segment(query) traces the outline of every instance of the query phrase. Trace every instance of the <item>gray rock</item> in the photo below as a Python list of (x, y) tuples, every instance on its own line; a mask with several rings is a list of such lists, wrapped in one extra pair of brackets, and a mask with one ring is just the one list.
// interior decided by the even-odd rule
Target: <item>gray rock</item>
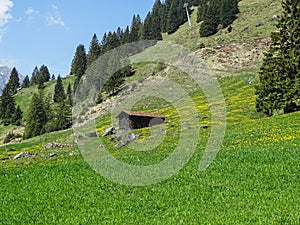
[(86, 135), (88, 137), (97, 137), (97, 133), (95, 132), (87, 132)]
[(54, 153), (50, 153), (49, 156), (50, 158), (51, 156), (51, 158), (56, 156), (58, 154)]
[(57, 143), (49, 143), (44, 146), (42, 147), (45, 149), (59, 149), (65, 147), (65, 145)]
[(124, 138), (126, 139), (120, 141), (119, 143), (114, 146), (116, 147), (120, 147), (128, 145), (129, 143), (136, 139), (136, 135), (132, 133), (128, 133), (127, 138)]
[(108, 127), (107, 129), (106, 127), (104, 134), (101, 136), (104, 137), (110, 135), (115, 134), (115, 128), (113, 127)]
[(278, 16), (277, 15), (273, 15), (272, 17), (272, 21), (277, 20), (278, 20)]
[(257, 22), (256, 24), (256, 28), (257, 27), (263, 26), (263, 23), (261, 22)]
[(16, 155), (13, 159), (15, 160), (21, 158), (28, 158), (32, 156), (33, 155), (29, 152), (20, 152), (20, 153)]
[(84, 138), (83, 135), (79, 134), (75, 136), (75, 138), (80, 139)]

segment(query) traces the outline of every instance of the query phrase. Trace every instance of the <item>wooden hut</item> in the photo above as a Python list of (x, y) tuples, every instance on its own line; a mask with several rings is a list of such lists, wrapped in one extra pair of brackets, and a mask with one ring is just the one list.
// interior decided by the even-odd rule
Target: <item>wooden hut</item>
[(145, 127), (148, 127), (164, 123), (164, 122), (166, 118), (164, 115), (158, 114), (154, 114), (143, 112), (128, 111), (124, 110), (117, 117), (115, 117), (119, 119), (119, 128), (122, 129), (128, 130), (129, 129), (137, 129)]

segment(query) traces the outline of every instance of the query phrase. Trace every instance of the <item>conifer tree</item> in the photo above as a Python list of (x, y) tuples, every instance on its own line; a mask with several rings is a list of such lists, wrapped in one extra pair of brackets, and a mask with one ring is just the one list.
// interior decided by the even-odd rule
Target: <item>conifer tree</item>
[(167, 32), (167, 20), (170, 9), (171, 8), (172, 0), (165, 0), (163, 4), (162, 3), (161, 15), (162, 20), (161, 21), (161, 30), (163, 33)]
[(127, 26), (121, 38), (121, 44), (125, 44), (130, 42), (130, 31), (129, 26)]
[(56, 106), (55, 115), (55, 121), (54, 119), (55, 126), (55, 130), (62, 130), (70, 127), (71, 125), (71, 120), (72, 122), (71, 115), (71, 106), (65, 101), (61, 101), (63, 102), (58, 102), (60, 103)]
[(150, 12), (149, 11), (144, 21), (142, 29), (142, 39), (145, 40), (152, 40), (153, 35), (152, 24), (152, 16)]
[(50, 73), (48, 67), (44, 65), (42, 65), (39, 70), (39, 74), (37, 79), (38, 81), (38, 83), (42, 83), (50, 81)]
[(179, 26), (179, 21), (177, 9), (178, 5), (178, 0), (173, 0), (171, 4), (171, 6), (168, 13), (166, 26), (166, 30), (168, 34), (174, 33), (178, 28)]
[(278, 23), (277, 27), (277, 31), (272, 34), (270, 50), (266, 53), (264, 61), (259, 73), (260, 82), (256, 88), (257, 99), (256, 100), (256, 107), (259, 112), (262, 112), (268, 115), (272, 115), (283, 112), (286, 113), (294, 111), (299, 109), (299, 105), (296, 100), (300, 99), (300, 73), (299, 69), (300, 61), (300, 2), (297, 0), (283, 0), (282, 5), (284, 10), (283, 14)]
[(37, 94), (35, 93), (32, 98), (29, 109), (28, 114), (26, 121), (25, 132), (24, 130), (23, 138), (26, 139), (40, 135), (44, 133), (45, 133), (45, 126), (47, 122), (47, 113), (45, 110), (44, 102), (41, 93)]
[(23, 81), (21, 86), (22, 88), (26, 88), (30, 87), (30, 81), (28, 75), (26, 76), (25, 77)]
[(90, 43), (89, 50), (87, 56), (87, 67), (89, 67), (93, 62), (97, 60), (101, 53), (101, 47), (100, 45), (96, 34), (94, 34)]
[(77, 77), (81, 78), (81, 76), (85, 73), (87, 66), (87, 60), (86, 51), (84, 45), (81, 44), (77, 46), (76, 51), (74, 57), (72, 61), (71, 70), (71, 74), (75, 75)]
[(106, 45), (104, 47), (105, 51), (109, 51), (119, 46), (120, 46), (120, 40), (119, 40), (117, 35), (116, 32), (109, 32), (107, 35)]
[(124, 81), (124, 75), (120, 70), (113, 74), (106, 82), (103, 88), (103, 90), (107, 92), (108, 94), (115, 95), (119, 89), (121, 85)]
[(32, 74), (31, 79), (31, 86), (36, 85), (37, 84), (37, 80), (39, 75), (39, 70), (37, 66), (35, 66), (35, 67)]
[(75, 55), (72, 61), (71, 70), (71, 74), (75, 75), (76, 77), (74, 85), (74, 91), (76, 91), (76, 89), (82, 76), (83, 76), (87, 68), (87, 58), (85, 49), (84, 45), (81, 44), (77, 46)]
[(7, 125), (11, 123), (11, 120), (12, 116), (15, 112), (16, 107), (15, 105), (15, 101), (12, 95), (12, 90), (10, 89), (9, 82), (4, 88), (0, 97), (0, 119), (2, 119), (3, 120), (5, 125)]
[(57, 79), (56, 86), (55, 84), (54, 92), (53, 101), (56, 103), (64, 101), (66, 98), (66, 96), (64, 88), (61, 77), (60, 78), (60, 74)]
[(15, 67), (11, 70), (10, 77), (7, 85), (8, 85), (12, 95), (16, 94), (18, 89), (20, 86), (20, 81), (18, 73)]
[(200, 36), (203, 37), (207, 37), (217, 33), (218, 29), (217, 31), (218, 26), (220, 23), (220, 9), (219, 0), (214, 0), (210, 2), (207, 9), (204, 20), (200, 27)]
[(135, 42), (139, 40), (140, 40), (140, 31), (142, 27), (142, 23), (141, 19), (139, 15), (134, 15), (132, 21), (130, 31), (130, 42)]
[(23, 113), (18, 105), (17, 107), (13, 115), (12, 114), (11, 122), (13, 125), (20, 126), (22, 122)]
[(206, 0), (199, 0), (199, 3), (197, 15), (197, 23), (201, 22), (201, 21), (205, 20), (206, 16), (207, 18), (208, 5), (208, 1)]
[(74, 105), (73, 104), (73, 94), (72, 96), (73, 93), (72, 88), (70, 83), (69, 82), (67, 89), (67, 100), (70, 106)]

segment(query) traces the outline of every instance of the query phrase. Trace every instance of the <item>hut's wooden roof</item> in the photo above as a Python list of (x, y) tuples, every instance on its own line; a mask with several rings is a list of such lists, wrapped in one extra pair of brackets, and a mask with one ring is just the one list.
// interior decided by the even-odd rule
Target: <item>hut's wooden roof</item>
[(118, 117), (123, 113), (124, 113), (130, 116), (148, 117), (157, 118), (166, 118), (166, 116), (159, 114), (154, 114), (145, 112), (141, 112), (133, 111), (124, 110), (116, 117)]

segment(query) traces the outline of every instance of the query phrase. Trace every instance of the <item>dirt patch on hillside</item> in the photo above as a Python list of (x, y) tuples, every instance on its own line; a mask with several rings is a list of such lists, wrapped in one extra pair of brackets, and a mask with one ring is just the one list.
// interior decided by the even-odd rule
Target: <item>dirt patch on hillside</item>
[(262, 61), (264, 54), (269, 48), (271, 39), (269, 38), (264, 38), (262, 39), (258, 39), (253, 41), (249, 41), (241, 43), (234, 43), (223, 45), (216, 46), (215, 48), (205, 48), (197, 50), (196, 54), (204, 60), (209, 68), (217, 73), (221, 71), (235, 71), (248, 68), (254, 68), (259, 66)]

